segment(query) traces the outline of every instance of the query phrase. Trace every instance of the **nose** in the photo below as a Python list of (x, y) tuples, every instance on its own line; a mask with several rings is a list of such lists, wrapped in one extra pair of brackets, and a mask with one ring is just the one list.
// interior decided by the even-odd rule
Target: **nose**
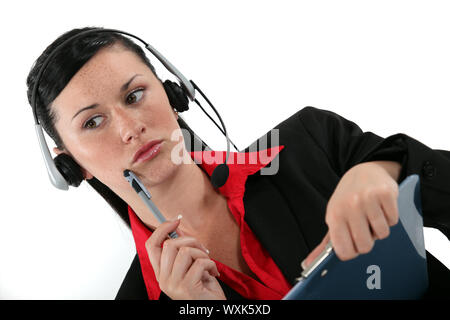
[(121, 138), (124, 143), (129, 143), (134, 140), (139, 139), (142, 134), (146, 132), (146, 127), (144, 123), (140, 120), (133, 116), (126, 113), (126, 111), (119, 111), (116, 115), (119, 124), (119, 133)]

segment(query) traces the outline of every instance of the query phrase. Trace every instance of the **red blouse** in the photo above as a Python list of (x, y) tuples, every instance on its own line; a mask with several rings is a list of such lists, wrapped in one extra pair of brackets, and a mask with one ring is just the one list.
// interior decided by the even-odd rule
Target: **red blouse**
[[(255, 152), (242, 153), (238, 152), (231, 152), (228, 160), (229, 168), (229, 177), (224, 186), (217, 190), (226, 197), (229, 208), (240, 228), (240, 238), (242, 255), (250, 269), (261, 280), (258, 281), (213, 259), (217, 266), (220, 275), (219, 279), (246, 299), (265, 300), (279, 300), (293, 287), (286, 279), (268, 253), (258, 240), (244, 220), (245, 213), (243, 199), (247, 177), (269, 164), (285, 146), (278, 146), (272, 148)], [(131, 207), (128, 207), (131, 227), (149, 299), (155, 300), (159, 299), (161, 291), (157, 281), (145, 247), (145, 243), (152, 233), (137, 216)], [(226, 151), (196, 151), (190, 153), (192, 159), (206, 171), (210, 176), (217, 165), (224, 162), (226, 157)]]

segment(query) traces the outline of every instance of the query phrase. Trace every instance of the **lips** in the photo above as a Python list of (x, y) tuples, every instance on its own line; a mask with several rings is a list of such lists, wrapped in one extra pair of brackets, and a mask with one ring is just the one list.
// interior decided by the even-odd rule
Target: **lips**
[(154, 157), (159, 151), (162, 140), (152, 140), (140, 148), (135, 154), (133, 158), (133, 163), (145, 161), (150, 159)]

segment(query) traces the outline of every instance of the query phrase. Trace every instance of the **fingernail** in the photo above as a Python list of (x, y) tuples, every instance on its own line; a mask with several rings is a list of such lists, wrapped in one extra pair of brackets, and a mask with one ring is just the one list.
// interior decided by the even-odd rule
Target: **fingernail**
[(180, 213), (177, 217), (178, 221), (179, 220), (183, 217), (182, 216)]
[(201, 245), (204, 251), (208, 254), (211, 252), (202, 244)]

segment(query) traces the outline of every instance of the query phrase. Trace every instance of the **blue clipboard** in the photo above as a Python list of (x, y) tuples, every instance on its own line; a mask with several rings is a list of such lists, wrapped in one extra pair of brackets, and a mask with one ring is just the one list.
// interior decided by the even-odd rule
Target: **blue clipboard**
[(420, 299), (428, 288), (428, 278), (425, 246), (423, 232), (423, 221), (420, 190), (419, 176), (415, 174), (407, 177), (399, 186), (398, 206), (399, 214), (399, 222), (390, 228), (390, 234), (386, 239), (376, 240), (372, 249), (369, 253), (361, 255), (354, 259), (341, 262), (334, 252), (330, 243), (326, 248), (303, 272), (295, 285), (282, 300), (320, 300), (355, 299), (365, 300), (372, 299)]

